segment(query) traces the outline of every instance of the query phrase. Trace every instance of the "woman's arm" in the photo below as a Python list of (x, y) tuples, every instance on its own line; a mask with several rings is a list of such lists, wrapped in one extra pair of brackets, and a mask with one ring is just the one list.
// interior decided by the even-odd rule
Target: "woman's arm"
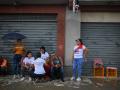
[(71, 58), (73, 62), (74, 56), (74, 52), (73, 50), (71, 57)]
[(86, 48), (85, 47), (83, 54), (83, 56), (86, 62), (86, 59), (88, 55), (88, 51), (90, 51)]

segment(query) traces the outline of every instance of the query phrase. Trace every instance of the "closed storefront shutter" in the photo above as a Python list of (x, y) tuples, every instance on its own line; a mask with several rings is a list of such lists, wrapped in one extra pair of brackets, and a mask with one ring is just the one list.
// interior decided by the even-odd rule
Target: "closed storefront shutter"
[(81, 36), (86, 46), (89, 50), (88, 61), (88, 63), (91, 63), (84, 66), (84, 74), (91, 75), (92, 75), (92, 70), (93, 62), (94, 58), (98, 57), (102, 59), (106, 68), (108, 66), (113, 66), (119, 68), (118, 71), (120, 68), (120, 23), (104, 23), (88, 22), (83, 22), (82, 24), (81, 22), (81, 27), (82, 33), (81, 31)]
[(13, 47), (14, 42), (12, 41), (10, 41), (2, 40), (1, 37), (10, 32), (15, 32), (25, 35), (27, 38), (23, 40), (24, 43), (27, 50), (31, 50), (35, 56), (36, 54), (39, 50), (39, 49), (41, 46), (45, 46), (48, 52), (51, 53), (52, 53), (56, 51), (57, 29), (56, 15), (50, 15), (46, 14), (48, 15), (41, 14), (43, 15), (35, 14), (31, 14), (25, 15), (27, 14), (23, 15), (25, 14), (21, 15), (17, 14), (15, 15), (0, 15), (0, 55), (2, 55), (7, 56), (10, 60), (11, 58), (12, 60), (13, 54), (10, 49)]

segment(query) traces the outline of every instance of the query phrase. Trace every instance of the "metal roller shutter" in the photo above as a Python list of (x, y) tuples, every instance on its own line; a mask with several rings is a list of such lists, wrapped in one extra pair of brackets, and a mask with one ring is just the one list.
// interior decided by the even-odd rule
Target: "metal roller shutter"
[(82, 24), (81, 22), (81, 27), (82, 33), (81, 31), (81, 36), (86, 46), (89, 50), (89, 54), (88, 59), (90, 64), (86, 66), (84, 66), (84, 71), (86, 71), (87, 75), (92, 75), (92, 61), (93, 61), (95, 57), (99, 57), (102, 58), (105, 66), (114, 66), (119, 68), (118, 71), (120, 68), (120, 23), (103, 23), (87, 22), (83, 22)]
[(24, 43), (27, 49), (27, 50), (31, 50), (32, 51), (34, 55), (38, 52), (40, 47), (43, 46), (45, 46), (46, 47), (48, 52), (51, 53), (56, 51), (56, 38), (57, 36), (56, 15), (49, 15), (30, 14), (26, 15), (26, 14), (21, 15), (17, 14), (18, 15), (0, 15), (0, 51), (0, 55), (4, 55), (8, 57), (11, 60), (13, 56), (12, 52), (9, 50), (12, 48), (13, 44), (13, 42), (9, 41), (5, 41), (1, 39), (1, 38), (3, 35), (13, 31), (20, 33), (26, 36), (27, 38), (23, 40)]

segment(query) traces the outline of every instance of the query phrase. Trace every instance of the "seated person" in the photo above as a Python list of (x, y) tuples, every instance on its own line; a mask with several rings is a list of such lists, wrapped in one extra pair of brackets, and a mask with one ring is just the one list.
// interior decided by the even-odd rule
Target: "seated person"
[(64, 82), (64, 76), (63, 67), (63, 63), (62, 58), (58, 56), (55, 54), (53, 56), (52, 54), (51, 64), (52, 68), (51, 66), (51, 72), (52, 80), (56, 79), (58, 76), (60, 77), (63, 82)]
[[(26, 75), (30, 75), (31, 71), (33, 71), (33, 65), (35, 58), (33, 56), (31, 51), (28, 51), (25, 58), (23, 59), (21, 67), (22, 75), (21, 81), (25, 79), (25, 75), (28, 74)], [(30, 76), (29, 79), (31, 79)]]
[(51, 70), (50, 59), (48, 52), (47, 52), (45, 47), (40, 47), (41, 58), (45, 60), (46, 61), (46, 65), (45, 63), (44, 68), (46, 73), (45, 76), (46, 80), (50, 79), (50, 74)]
[(4, 75), (3, 76), (7, 74), (7, 58), (2, 56), (0, 58), (0, 75)]
[(50, 80), (51, 74), (51, 67), (50, 58), (48, 58), (45, 60), (46, 64), (44, 65), (45, 73), (46, 71), (45, 78), (46, 80)]
[(46, 80), (50, 80), (51, 75), (50, 71), (51, 73), (51, 67), (50, 58), (48, 52), (47, 52), (45, 47), (40, 47), (40, 50), (38, 54), (41, 53), (41, 58), (45, 60), (46, 64), (44, 65), (45, 73), (46, 71), (45, 78)]
[(41, 58), (41, 55), (40, 52), (38, 56), (37, 54), (37, 59), (35, 60), (33, 64), (34, 68), (34, 72), (31, 73), (31, 78), (34, 79), (40, 79), (45, 76), (45, 71), (44, 67), (45, 63), (45, 60)]

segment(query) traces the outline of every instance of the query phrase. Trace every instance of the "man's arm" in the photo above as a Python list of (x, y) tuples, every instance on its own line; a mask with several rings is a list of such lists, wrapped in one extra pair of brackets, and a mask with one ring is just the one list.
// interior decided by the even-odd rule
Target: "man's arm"
[(54, 67), (56, 66), (53, 64), (53, 59), (51, 59), (51, 66)]
[(63, 61), (61, 57), (59, 57), (60, 63), (61, 61), (61, 66), (63, 66)]

